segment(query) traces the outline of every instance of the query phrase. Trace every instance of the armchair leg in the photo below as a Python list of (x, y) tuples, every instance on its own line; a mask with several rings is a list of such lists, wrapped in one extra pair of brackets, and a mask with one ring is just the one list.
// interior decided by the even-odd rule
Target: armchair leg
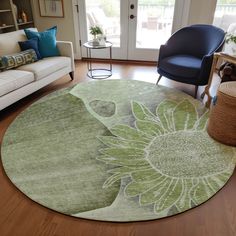
[(201, 99), (204, 99), (205, 93), (206, 95), (205, 90), (201, 95)]
[(162, 77), (162, 75), (160, 75), (156, 83), (157, 86)]
[(74, 72), (73, 71), (69, 73), (69, 74), (71, 78), (71, 80), (74, 80)]
[(196, 99), (197, 98), (198, 86), (199, 85), (195, 85), (195, 91), (194, 98)]

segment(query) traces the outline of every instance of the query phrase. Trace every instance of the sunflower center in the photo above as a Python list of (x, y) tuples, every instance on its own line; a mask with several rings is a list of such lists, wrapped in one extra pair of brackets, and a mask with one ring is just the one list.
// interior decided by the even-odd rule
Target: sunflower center
[(218, 143), (211, 139), (206, 132), (180, 131), (175, 133), (169, 134), (162, 136), (157, 136), (153, 141), (149, 147), (148, 152), (147, 158), (150, 164), (156, 169), (162, 173), (172, 177), (181, 177), (186, 178), (199, 177), (218, 173), (228, 168), (229, 163), (229, 159), (232, 159), (234, 154), (232, 149), (224, 145)]

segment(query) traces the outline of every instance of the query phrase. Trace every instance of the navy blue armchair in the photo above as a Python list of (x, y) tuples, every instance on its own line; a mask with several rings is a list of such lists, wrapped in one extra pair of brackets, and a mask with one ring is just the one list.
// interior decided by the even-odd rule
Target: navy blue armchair
[(198, 86), (202, 85), (206, 85), (208, 82), (214, 52), (220, 51), (223, 46), (225, 38), (225, 32), (221, 29), (217, 27), (210, 25), (194, 25), (186, 27), (179, 30), (171, 36), (165, 45), (161, 45), (160, 49), (158, 62), (157, 66), (158, 66), (157, 70), (160, 75), (158, 79), (157, 84), (160, 80), (162, 76), (166, 77), (173, 80), (189, 84), (195, 85), (195, 99), (197, 94)]

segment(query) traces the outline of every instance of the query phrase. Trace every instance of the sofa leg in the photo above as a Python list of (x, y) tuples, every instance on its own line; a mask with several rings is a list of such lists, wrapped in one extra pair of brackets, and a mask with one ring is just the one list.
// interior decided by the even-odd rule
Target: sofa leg
[(162, 75), (160, 75), (156, 83), (157, 86), (162, 77)]
[(195, 85), (195, 92), (194, 97), (196, 100), (197, 97), (198, 87), (199, 86)]
[(74, 80), (74, 72), (70, 72), (69, 74), (71, 78), (71, 80)]

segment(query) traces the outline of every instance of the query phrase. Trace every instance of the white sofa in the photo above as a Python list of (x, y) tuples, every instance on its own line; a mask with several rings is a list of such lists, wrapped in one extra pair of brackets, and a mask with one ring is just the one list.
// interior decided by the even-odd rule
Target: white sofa
[[(14, 69), (7, 70), (0, 73), (0, 110), (1, 110), (28, 95), (34, 92), (65, 75), (69, 74), (73, 81), (75, 68), (74, 61), (74, 57), (72, 43), (63, 41), (58, 41), (57, 44), (61, 56), (45, 58), (36, 62), (18, 67)], [(27, 40), (27, 39), (23, 30), (18, 30), (10, 33), (0, 34), (0, 56), (12, 54), (16, 53), (21, 51), (17, 41), (23, 41)]]

